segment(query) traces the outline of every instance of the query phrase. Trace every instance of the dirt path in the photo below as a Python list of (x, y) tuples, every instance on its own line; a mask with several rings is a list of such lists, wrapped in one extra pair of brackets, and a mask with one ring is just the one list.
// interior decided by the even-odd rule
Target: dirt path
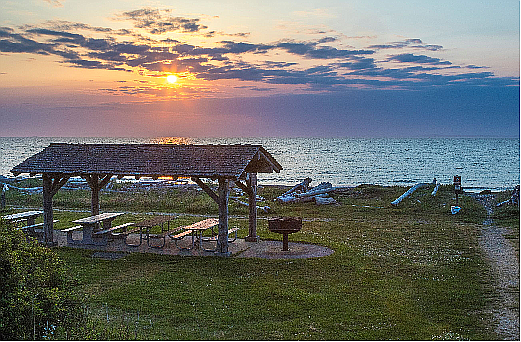
[(519, 257), (514, 247), (504, 236), (509, 233), (509, 229), (496, 226), (490, 217), (496, 205), (496, 200), (494, 195), (476, 195), (472, 196), (483, 205), (487, 211), (488, 217), (483, 223), (479, 240), (479, 244), (491, 268), (497, 292), (497, 298), (494, 298), (491, 310), (496, 324), (495, 331), (501, 339), (508, 340), (520, 340), (519, 309)]

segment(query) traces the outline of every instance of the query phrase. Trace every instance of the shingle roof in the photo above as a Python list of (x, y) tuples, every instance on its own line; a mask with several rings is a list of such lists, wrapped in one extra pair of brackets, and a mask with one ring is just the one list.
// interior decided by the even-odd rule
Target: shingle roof
[(27, 173), (63, 173), (72, 175), (91, 174), (103, 174), (145, 176), (182, 176), (239, 178), (245, 172), (280, 172), (282, 166), (260, 145), (185, 145), (163, 144), (78, 144), (52, 143), (42, 151), (30, 157), (11, 170), (12, 174)]

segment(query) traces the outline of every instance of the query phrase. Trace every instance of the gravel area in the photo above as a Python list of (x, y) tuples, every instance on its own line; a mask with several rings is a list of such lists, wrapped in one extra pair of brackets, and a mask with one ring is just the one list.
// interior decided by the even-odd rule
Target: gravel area
[(496, 200), (494, 195), (475, 195), (474, 198), (484, 206), (489, 216), (482, 224), (479, 244), (491, 269), (497, 293), (497, 297), (493, 299), (493, 304), (490, 310), (495, 320), (496, 325), (495, 330), (499, 337), (505, 340), (520, 340), (519, 294), (519, 281), (520, 277), (519, 268), (519, 256), (514, 247), (504, 236), (509, 233), (509, 229), (496, 226), (490, 217), (496, 205)]
[[(230, 257), (251, 258), (276, 259), (296, 259), (321, 257), (330, 255), (335, 252), (332, 249), (319, 245), (289, 242), (289, 251), (283, 251), (283, 245), (282, 241), (261, 240), (258, 242), (247, 242), (243, 239), (239, 239), (229, 243)], [(167, 238), (163, 248), (157, 248), (149, 247), (145, 240), (140, 247), (131, 247), (126, 245), (121, 238), (110, 241), (108, 245), (102, 246), (67, 245), (66, 233), (59, 230), (54, 230), (54, 238), (58, 246), (66, 246), (96, 251), (92, 256), (93, 258), (110, 259), (117, 259), (134, 252), (186, 256), (213, 256), (215, 253), (195, 248), (188, 250), (181, 250), (176, 246), (175, 242)], [(191, 239), (187, 238), (179, 242), (179, 246), (187, 248), (191, 246)], [(139, 235), (133, 233), (129, 238), (129, 242), (136, 244), (139, 242)], [(73, 232), (73, 238), (80, 241), (82, 238), (81, 232)], [(160, 239), (154, 239), (153, 245), (157, 246), (162, 244)], [(205, 243), (205, 248), (211, 248), (213, 244)]]
[(289, 242), (288, 247), (289, 251), (283, 251), (283, 245), (281, 241), (262, 241), (255, 244), (251, 244), (249, 248), (240, 253), (237, 254), (237, 257), (248, 258), (279, 259), (293, 259), (310, 258), (327, 256), (335, 253), (332, 249), (322, 246), (310, 244), (298, 243)]

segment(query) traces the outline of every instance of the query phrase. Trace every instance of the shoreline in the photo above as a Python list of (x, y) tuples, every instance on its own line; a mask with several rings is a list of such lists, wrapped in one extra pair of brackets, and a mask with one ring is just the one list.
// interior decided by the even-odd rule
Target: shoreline
[[(158, 190), (172, 188), (200, 188), (197, 184), (189, 180), (185, 182), (166, 180), (154, 180), (144, 177), (137, 180), (132, 179), (120, 180), (116, 180), (110, 181), (119, 184), (129, 184), (139, 190)], [(6, 177), (0, 174), (0, 185), (5, 184), (21, 191), (40, 191), (36, 187), (28, 188), (18, 187), (14, 184), (21, 182), (28, 179), (41, 179), (41, 176), (29, 177)], [(511, 191), (519, 184), (515, 184), (503, 188), (482, 186), (478, 187), (462, 187), (463, 192), (470, 195), (475, 194), (479, 194), (484, 191), (489, 191), (492, 193), (498, 193)], [(374, 186), (386, 188), (398, 187), (403, 188), (410, 188), (418, 183), (389, 185), (372, 183), (362, 183), (355, 185), (331, 185), (338, 191), (342, 191), (367, 186)], [(62, 189), (65, 190), (76, 190), (89, 189), (86, 181), (77, 176), (72, 178)], [(257, 187), (276, 188), (291, 188), (296, 184), (263, 184), (260, 180)], [(126, 192), (134, 189), (118, 190), (112, 190), (109, 182), (109, 187), (101, 189), (101, 191), (112, 192)], [(444, 184), (440, 183), (439, 186), (451, 186), (454, 184)], [(319, 183), (317, 180), (315, 183)]]

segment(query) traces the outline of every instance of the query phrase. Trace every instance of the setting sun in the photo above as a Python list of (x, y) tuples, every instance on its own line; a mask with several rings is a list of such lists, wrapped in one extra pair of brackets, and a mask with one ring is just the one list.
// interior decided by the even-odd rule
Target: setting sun
[(166, 77), (167, 81), (167, 82), (172, 83), (176, 83), (178, 79), (178, 77), (174, 75), (169, 75)]

